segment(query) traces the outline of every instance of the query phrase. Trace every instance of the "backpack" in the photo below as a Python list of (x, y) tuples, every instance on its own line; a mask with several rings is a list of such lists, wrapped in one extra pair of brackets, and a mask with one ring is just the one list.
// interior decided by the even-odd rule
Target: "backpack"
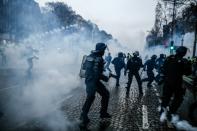
[(81, 78), (85, 78), (86, 68), (85, 64), (87, 56), (88, 55), (84, 55), (82, 61), (79, 75)]

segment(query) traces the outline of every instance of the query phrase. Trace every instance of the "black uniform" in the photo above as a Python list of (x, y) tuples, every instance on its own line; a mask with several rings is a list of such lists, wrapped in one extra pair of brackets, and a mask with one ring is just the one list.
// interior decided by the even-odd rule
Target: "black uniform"
[(124, 58), (120, 55), (119, 56), (113, 59), (112, 64), (114, 64), (114, 66), (116, 74), (116, 87), (121, 86), (119, 84), (119, 80), (121, 75), (121, 71), (125, 66)]
[(182, 86), (182, 76), (191, 74), (191, 64), (185, 59), (176, 55), (172, 55), (168, 57), (167, 58), (164, 63), (163, 67), (164, 81), (163, 93), (162, 102), (162, 107), (166, 108), (169, 104), (172, 96), (174, 95), (174, 99), (172, 100), (170, 105), (169, 108), (169, 113), (167, 114), (172, 114), (176, 113), (177, 110), (182, 102), (184, 94), (185, 94), (185, 90)]
[(155, 78), (156, 82), (159, 83), (161, 79), (161, 72), (162, 74), (161, 70), (163, 67), (163, 66), (165, 59), (165, 55), (164, 54), (160, 54), (160, 56), (156, 61), (157, 71), (158, 73), (156, 77)]
[(154, 75), (153, 69), (156, 68), (156, 63), (155, 59), (151, 59), (147, 61), (146, 61), (144, 65), (144, 71), (147, 66), (147, 76), (149, 77), (142, 80), (144, 83), (144, 81), (148, 81), (148, 82), (147, 86), (150, 87), (151, 87), (151, 85), (155, 78)]
[(163, 66), (165, 59), (164, 57), (159, 57), (156, 61), (157, 69), (159, 73), (160, 71), (162, 66)]
[(126, 84), (128, 84), (126, 88), (127, 88), (127, 94), (130, 90), (130, 88), (132, 81), (134, 75), (136, 79), (138, 84), (139, 89), (139, 93), (142, 94), (143, 94), (142, 91), (142, 84), (141, 79), (139, 73), (140, 68), (143, 67), (142, 63), (142, 59), (139, 57), (136, 56), (132, 57), (132, 58), (128, 60), (126, 68), (126, 70), (129, 70), (128, 79), (128, 83)]
[(87, 98), (84, 105), (82, 109), (81, 118), (84, 122), (88, 123), (89, 121), (88, 117), (87, 115), (92, 104), (95, 98), (95, 95), (97, 91), (102, 97), (101, 102), (101, 108), (100, 113), (102, 118), (103, 114), (104, 116), (108, 113), (107, 112), (109, 97), (109, 92), (105, 87), (100, 81), (101, 80), (103, 80), (107, 82), (109, 78), (103, 75), (104, 65), (104, 61), (102, 57), (97, 53), (93, 53), (88, 56), (87, 56), (85, 64), (86, 71), (85, 76), (86, 77), (85, 82), (86, 86)]

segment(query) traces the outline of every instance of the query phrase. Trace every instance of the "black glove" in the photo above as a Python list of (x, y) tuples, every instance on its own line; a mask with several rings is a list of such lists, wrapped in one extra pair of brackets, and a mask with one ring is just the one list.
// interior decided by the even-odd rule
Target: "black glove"
[(109, 79), (110, 77), (117, 78), (117, 76), (111, 73), (109, 73)]

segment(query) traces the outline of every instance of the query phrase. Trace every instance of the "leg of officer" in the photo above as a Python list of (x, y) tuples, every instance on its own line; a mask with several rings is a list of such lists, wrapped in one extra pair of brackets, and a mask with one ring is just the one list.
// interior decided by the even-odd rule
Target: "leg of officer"
[[(167, 106), (169, 106), (170, 101), (173, 94), (173, 86), (167, 83), (164, 83), (163, 92), (162, 99), (161, 97), (162, 101), (161, 106), (162, 107), (160, 113), (161, 115), (160, 120), (163, 121), (162, 119), (162, 115), (166, 109)], [(171, 118), (171, 113), (169, 110), (167, 114), (167, 118), (170, 122)]]
[(183, 98), (185, 94), (185, 89), (183, 89), (180, 85), (179, 87), (175, 87), (174, 95), (174, 99), (172, 101), (170, 108), (170, 112), (173, 114), (175, 114), (177, 110), (180, 106), (183, 100)]
[(162, 101), (162, 102), (161, 106), (165, 108), (168, 106), (173, 93), (173, 89), (172, 91), (173, 87), (174, 86), (171, 86), (167, 83), (165, 83), (163, 87)]
[(121, 70), (116, 70), (116, 76), (117, 74), (116, 83), (116, 87), (120, 86), (119, 83), (120, 76), (121, 74)]
[(131, 82), (132, 84), (133, 74), (130, 72), (129, 71), (128, 77), (127, 90), (128, 92), (130, 90)]
[(147, 72), (148, 78), (148, 82), (147, 86), (151, 86), (152, 83), (154, 79), (154, 74), (151, 70), (150, 72)]
[(97, 85), (96, 91), (100, 94), (102, 98), (101, 101), (101, 108), (100, 112), (101, 116), (104, 115), (108, 114), (107, 113), (108, 104), (110, 95), (109, 91), (108, 91), (104, 85), (100, 82), (98, 82)]
[(84, 122), (88, 122), (89, 120), (88, 121), (88, 116), (87, 115), (92, 104), (95, 98), (96, 89), (95, 84), (89, 83), (90, 84), (86, 84), (86, 87), (87, 97), (82, 109), (81, 118)]
[(197, 108), (197, 101), (196, 101), (190, 105), (189, 110), (189, 114), (188, 115), (191, 120), (194, 120), (195, 117), (194, 112)]
[(160, 78), (160, 74), (158, 73), (155, 78), (155, 80), (158, 84)]
[(141, 79), (138, 72), (137, 74), (136, 72), (135, 77), (136, 78), (138, 85), (140, 95), (141, 94), (143, 94), (142, 89), (142, 83)]

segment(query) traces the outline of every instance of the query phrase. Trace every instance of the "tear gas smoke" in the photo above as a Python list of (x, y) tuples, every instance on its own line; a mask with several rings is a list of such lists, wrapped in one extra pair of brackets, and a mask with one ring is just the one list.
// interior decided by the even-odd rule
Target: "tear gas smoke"
[(183, 120), (176, 123), (176, 125), (177, 129), (180, 130), (192, 131), (196, 131), (197, 129), (196, 127), (192, 127), (187, 121)]
[[(17, 44), (13, 43), (7, 44), (5, 47), (5, 53), (7, 57), (7, 64), (6, 68), (13, 70), (15, 74), (14, 77), (14, 80), (18, 82), (17, 87), (12, 89), (8, 91), (11, 95), (9, 100), (7, 100), (6, 112), (15, 124), (21, 123), (25, 121), (29, 121), (35, 118), (39, 117), (44, 124), (51, 130), (65, 130), (71, 123), (66, 119), (66, 115), (60, 109), (61, 105), (61, 101), (65, 99), (66, 96), (70, 95), (71, 90), (78, 87), (85, 88), (84, 82), (81, 82), (78, 76), (83, 55), (89, 54), (95, 47), (96, 42), (92, 43), (92, 38), (84, 35), (86, 31), (85, 27), (81, 32), (67, 33), (65, 32), (70, 28), (66, 28), (58, 24), (58, 20), (55, 20), (59, 27), (45, 32), (33, 33), (27, 38)], [(123, 45), (115, 40), (111, 40), (105, 43), (108, 45), (109, 50), (112, 54), (112, 57), (115, 57), (120, 51), (125, 53), (125, 54), (134, 52), (135, 50), (139, 50), (143, 59), (146, 55), (158, 54), (163, 53), (168, 54), (168, 49), (164, 50), (163, 47), (155, 47), (149, 50), (144, 50), (144, 40), (139, 40), (136, 42), (131, 42), (134, 44), (131, 46)], [(31, 76), (29, 76), (28, 71), (29, 65), (27, 59), (35, 56), (39, 59), (33, 59), (33, 66)], [(41, 118), (50, 112), (54, 113), (47, 119), (43, 119)], [(142, 37), (139, 39), (144, 39), (144, 34), (142, 33)], [(11, 82), (13, 78), (9, 78)]]
[[(36, 34), (32, 34), (31, 36), (20, 43), (14, 44), (13, 43), (9, 44), (5, 48), (6, 53), (7, 57), (7, 68), (14, 70), (16, 76), (15, 81), (19, 81), (18, 87), (14, 89), (9, 91), (12, 95), (11, 94), (11, 99), (7, 101), (6, 112), (14, 124), (18, 125), (19, 124), (27, 121), (31, 121), (32, 119), (39, 118), (42, 123), (52, 130), (65, 130), (71, 123), (66, 119), (66, 115), (60, 109), (61, 105), (61, 101), (65, 100), (66, 96), (71, 95), (70, 92), (73, 89), (78, 87), (85, 88), (84, 83), (83, 85), (78, 76), (81, 64), (82, 56), (90, 53), (95, 47), (96, 43), (92, 43), (92, 39), (85, 36), (81, 33), (74, 33), (65, 35), (63, 30), (62, 30), (58, 32), (52, 31), (48, 31), (52, 33), (43, 33), (42, 37)], [(117, 54), (119, 50), (125, 50), (121, 44), (117, 43), (113, 40), (107, 42), (109, 47), (112, 54)], [(33, 59), (33, 65), (31, 77), (29, 77), (27, 72), (29, 67), (27, 59), (34, 56), (38, 57), (38, 59)], [(43, 117), (49, 113), (53, 113), (47, 120)], [(10, 81), (12, 80), (10, 77)]]
[[(60, 110), (61, 104), (60, 102), (64, 100), (67, 95), (73, 95), (69, 93), (73, 89), (78, 87), (85, 88), (85, 86), (78, 77), (82, 56), (90, 53), (95, 47), (96, 43), (92, 43), (91, 38), (88, 38), (81, 33), (76, 33), (64, 35), (64, 31), (63, 30), (59, 32), (47, 33), (40, 38), (32, 34), (33, 40), (31, 36), (28, 40), (18, 44), (12, 44), (6, 48), (6, 52), (8, 59), (7, 68), (11, 68), (15, 70), (18, 77), (16, 81), (20, 81), (20, 84), (16, 91), (12, 91), (13, 94), (11, 99), (8, 102), (7, 111), (10, 116), (15, 123), (19, 123), (25, 121), (29, 121), (37, 117), (41, 118), (43, 116), (50, 112), (53, 113), (52, 117), (48, 117), (51, 119), (42, 119), (43, 123), (53, 130), (56, 129), (64, 130), (69, 122), (66, 118), (66, 115)], [(109, 50), (114, 58), (117, 55), (119, 51), (125, 52), (129, 52), (133, 50), (125, 47), (119, 43), (113, 40), (107, 42)], [(27, 59), (33, 56), (40, 58), (38, 59), (33, 59), (32, 77), (29, 79), (27, 75), (28, 64)], [(157, 47), (153, 49), (154, 53), (163, 51), (162, 47)], [(148, 50), (140, 54), (144, 57), (146, 53), (147, 54), (151, 54)]]

